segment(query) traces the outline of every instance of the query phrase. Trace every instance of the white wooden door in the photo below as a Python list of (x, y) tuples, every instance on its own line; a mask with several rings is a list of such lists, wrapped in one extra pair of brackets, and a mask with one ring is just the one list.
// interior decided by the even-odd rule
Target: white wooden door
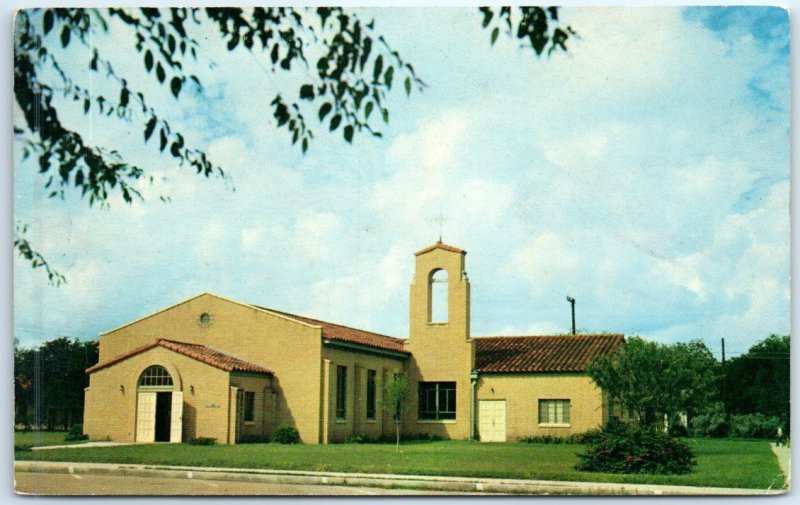
[(479, 433), (481, 441), (490, 442), (502, 442), (506, 441), (506, 400), (479, 400)]
[(155, 442), (155, 436), (156, 399), (157, 392), (139, 392), (137, 396), (137, 419), (136, 442)]
[(182, 423), (183, 401), (183, 391), (173, 391), (171, 397), (171, 418), (170, 441), (172, 443), (182, 443)]

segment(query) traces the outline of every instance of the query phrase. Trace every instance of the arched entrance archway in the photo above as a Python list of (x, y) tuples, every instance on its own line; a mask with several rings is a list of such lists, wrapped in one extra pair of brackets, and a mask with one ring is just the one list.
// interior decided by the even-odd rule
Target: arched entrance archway
[(181, 442), (182, 436), (182, 425), (183, 395), (181, 391), (176, 391), (172, 376), (164, 366), (158, 365), (148, 366), (140, 375), (137, 384), (137, 409), (136, 442)]

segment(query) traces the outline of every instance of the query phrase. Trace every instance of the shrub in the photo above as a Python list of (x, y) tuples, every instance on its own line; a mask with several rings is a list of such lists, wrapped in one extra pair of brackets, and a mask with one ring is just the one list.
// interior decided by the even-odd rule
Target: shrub
[(778, 426), (782, 424), (778, 418), (774, 416), (769, 416), (759, 413), (752, 414), (734, 415), (730, 416), (730, 436), (746, 438), (775, 438)]
[(65, 436), (64, 441), (75, 441), (84, 440), (88, 439), (88, 436), (83, 434), (83, 424), (77, 424), (72, 426), (72, 427)]
[(716, 438), (728, 436), (729, 426), (726, 421), (726, 417), (720, 405), (712, 411), (691, 418), (690, 422), (691, 434), (695, 436), (706, 437), (712, 437)]
[(680, 474), (690, 472), (695, 463), (694, 456), (690, 448), (663, 433), (654, 432), (635, 426), (629, 426), (619, 422), (609, 422), (608, 426), (587, 448), (584, 454), (578, 454), (579, 462), (576, 466), (577, 470), (597, 472), (622, 473)]
[(599, 430), (591, 430), (583, 433), (571, 434), (563, 437), (559, 437), (550, 435), (525, 437), (518, 440), (521, 442), (526, 443), (549, 444), (588, 444), (593, 442), (598, 439), (602, 432)]
[(300, 443), (300, 438), (298, 430), (293, 426), (286, 424), (282, 424), (275, 429), (272, 436), (272, 440), (276, 443), (285, 444), (293, 444)]
[(344, 443), (349, 444), (360, 444), (365, 442), (365, 438), (359, 435), (352, 434), (344, 442)]
[(676, 423), (669, 426), (669, 435), (673, 437), (688, 437), (688, 432), (687, 427), (682, 424)]
[(242, 436), (241, 434), (237, 443), (241, 444), (260, 443), (268, 443), (270, 438), (266, 435), (243, 434)]
[(217, 441), (216, 438), (208, 437), (198, 437), (187, 440), (190, 445), (215, 445)]

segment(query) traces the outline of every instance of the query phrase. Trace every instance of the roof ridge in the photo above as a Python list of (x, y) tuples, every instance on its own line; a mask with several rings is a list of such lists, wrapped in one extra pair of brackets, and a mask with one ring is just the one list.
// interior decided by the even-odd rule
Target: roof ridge
[(472, 336), (473, 339), (511, 339), (534, 338), (557, 338), (561, 337), (566, 338), (593, 337), (624, 337), (624, 333), (592, 333), (588, 334), (566, 334), (544, 335), (494, 335)]
[(426, 247), (414, 253), (415, 257), (420, 255), (432, 251), (436, 249), (440, 249), (451, 252), (466, 254), (466, 251), (460, 248), (446, 244), (440, 240), (436, 242), (436, 243)]
[(387, 335), (373, 331), (363, 329), (323, 320), (303, 315), (290, 313), (288, 312), (261, 306), (255, 306), (258, 308), (283, 315), (292, 318), (304, 318), (319, 323), (336, 326), (352, 330), (359, 331), (382, 337), (400, 341), (404, 341), (404, 339)]
[[(240, 370), (255, 369), (262, 373), (274, 374), (269, 368), (249, 361), (221, 350), (210, 347), (200, 343), (186, 342), (157, 337), (153, 342), (130, 350), (127, 352), (110, 359), (105, 362), (96, 364), (86, 369), (86, 373), (90, 373), (118, 363), (138, 354), (152, 349), (156, 347), (161, 347), (214, 367), (230, 372)], [(224, 358), (230, 358), (240, 363), (238, 364), (225, 363), (202, 354), (201, 349), (219, 354)]]

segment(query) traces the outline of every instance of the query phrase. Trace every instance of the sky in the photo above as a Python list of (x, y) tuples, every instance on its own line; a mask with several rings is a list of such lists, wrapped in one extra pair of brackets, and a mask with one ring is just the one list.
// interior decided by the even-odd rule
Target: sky
[[(567, 52), (539, 58), (502, 35), (493, 47), (476, 8), (383, 9), (359, 10), (414, 67), (428, 87), (407, 97), (398, 88), (390, 97), (391, 120), (380, 139), (357, 135), (352, 146), (312, 121), (316, 138), (305, 156), (275, 124), (268, 105), (278, 88), (295, 89), (299, 81), (271, 72), (267, 54), (229, 53), (220, 45), (205, 43), (197, 69), (206, 91), (188, 90), (179, 101), (141, 75), (142, 64), (123, 29), (96, 35), (95, 44), (114, 55), (114, 61), (188, 139), (226, 169), (231, 180), (199, 177), (142, 141), (143, 119), (127, 123), (89, 115), (64, 103), (62, 120), (98, 144), (115, 146), (128, 159), (147, 167), (157, 182), (138, 186), (147, 200), (129, 205), (114, 199), (107, 208), (92, 207), (75, 192), (51, 200), (34, 162), (22, 160), (20, 145), (14, 147), (14, 220), (30, 225), (29, 240), (67, 279), (65, 286), (49, 287), (45, 274), (14, 258), (14, 334), (22, 346), (33, 346), (61, 335), (85, 339), (205, 291), (241, 301), (397, 336), (407, 337), (409, 285), (413, 276), (414, 252), (441, 239), (465, 250), (472, 295), (472, 335), (558, 334), (570, 331), (570, 296), (576, 298), (577, 331), (625, 333), (666, 343), (702, 339), (717, 355), (724, 336), (729, 357), (773, 333), (790, 332), (789, 135), (789, 23), (786, 11), (775, 8), (572, 8), (563, 8), (561, 18), (579, 33)], [(79, 70), (76, 75), (101, 93), (107, 85), (101, 77)], [(84, 69), (89, 51), (72, 53), (69, 65)]]

